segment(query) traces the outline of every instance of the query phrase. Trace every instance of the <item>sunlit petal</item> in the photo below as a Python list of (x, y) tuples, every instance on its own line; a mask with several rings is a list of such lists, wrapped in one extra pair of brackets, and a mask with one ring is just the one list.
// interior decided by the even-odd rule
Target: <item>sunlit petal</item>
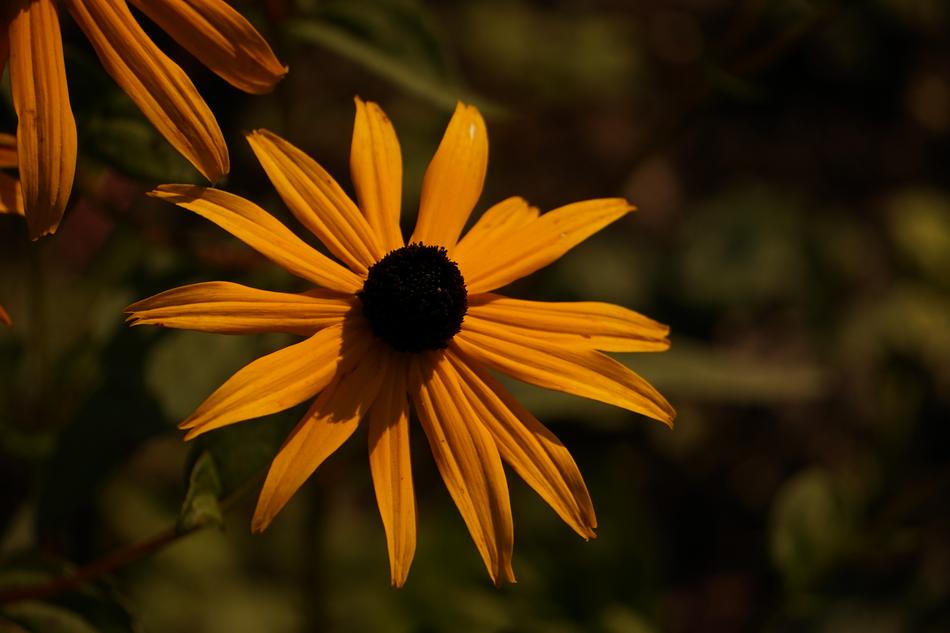
[(220, 129), (212, 113), (182, 69), (159, 50), (136, 21), (124, 0), (62, 0), (92, 44), (105, 68), (165, 138), (211, 182), (219, 181), (229, 170), (228, 151)]
[(355, 299), (350, 295), (344, 295), (324, 290), (317, 290), (304, 294), (295, 294), (265, 291), (227, 282), (205, 282), (172, 289), (131, 305), (127, 310), (130, 325), (156, 325), (173, 328), (228, 334), (242, 334), (272, 332), (311, 335), (322, 328), (340, 323), (353, 308)]
[(27, 3), (16, 12), (9, 28), (10, 72), (14, 104), (18, 116), (17, 143), (19, 173), (30, 236), (35, 239), (57, 230), (71, 193), (75, 171), (77, 148), (76, 128), (69, 101), (58, 15), (54, 0), (34, 0)]
[(415, 230), (410, 241), (443, 246), (450, 250), (454, 247), (467, 220), (481, 194), (486, 174), (488, 157), (488, 139), (483, 119), (475, 107), (459, 103), (449, 124), (439, 147), (426, 172), (422, 185), (419, 214)]
[(218, 75), (236, 87), (248, 93), (259, 94), (270, 92), (287, 73), (287, 68), (279, 62), (267, 42), (244, 17), (223, 0), (130, 0), (133, 4), (155, 22), (182, 46)]
[(351, 174), (361, 209), (386, 251), (398, 248), (404, 245), (400, 227), (400, 217), (402, 186), (402, 161), (399, 143), (392, 125), (380, 107), (376, 103), (363, 101), (356, 97), (356, 113), (350, 158)]
[(465, 261), (477, 261), (481, 258), (493, 256), (492, 247), (511, 231), (515, 230), (538, 218), (539, 212), (537, 208), (529, 205), (523, 198), (514, 196), (492, 206), (481, 215), (476, 223), (450, 252), (453, 259)]

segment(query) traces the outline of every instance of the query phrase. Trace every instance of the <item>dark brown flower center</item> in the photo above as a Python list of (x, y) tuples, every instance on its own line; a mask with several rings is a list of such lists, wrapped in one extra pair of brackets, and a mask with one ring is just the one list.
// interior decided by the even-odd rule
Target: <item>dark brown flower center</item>
[(390, 252), (370, 268), (362, 289), (357, 296), (361, 299), (363, 311), (375, 334), (399, 351), (412, 352), (445, 348), (460, 328), (467, 310), (467, 293), (465, 283), (457, 264), (449, 259), (445, 248), (414, 243)]

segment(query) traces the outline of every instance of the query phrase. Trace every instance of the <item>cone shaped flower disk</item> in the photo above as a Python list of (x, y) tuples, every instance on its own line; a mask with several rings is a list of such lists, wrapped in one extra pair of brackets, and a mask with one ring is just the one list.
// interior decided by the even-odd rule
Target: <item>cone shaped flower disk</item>
[(76, 127), (69, 99), (60, 33), (60, 14), (68, 12), (86, 35), (105, 68), (164, 137), (210, 181), (215, 182), (229, 171), (229, 153), (215, 118), (184, 71), (156, 47), (130, 11), (129, 1), (208, 67), (235, 87), (255, 94), (269, 91), (286, 73), (261, 35), (239, 14), (223, 0), (5, 0), (0, 11), (0, 70), (9, 58), (14, 106), (18, 117), (17, 134), (20, 178), (28, 227), (33, 239), (56, 231), (72, 189), (77, 153)]
[(672, 424), (674, 410), (650, 384), (601, 351), (659, 351), (668, 348), (667, 327), (626, 308), (596, 302), (548, 303), (509, 298), (493, 291), (549, 264), (595, 232), (634, 210), (624, 199), (599, 199), (569, 204), (543, 214), (515, 196), (490, 207), (460, 241), (459, 236), (480, 195), (486, 171), (488, 147), (484, 123), (477, 109), (459, 103), (424, 179), (417, 227), (406, 244), (399, 226), (402, 171), (400, 151), (394, 129), (378, 105), (358, 100), (350, 163), (358, 204), (313, 160), (284, 139), (260, 129), (247, 137), (269, 178), (294, 216), (326, 246), (335, 260), (313, 249), (277, 220), (251, 202), (216, 189), (179, 185), (162, 185), (152, 194), (207, 218), (316, 288), (300, 295), (270, 292), (224, 282), (201, 283), (169, 290), (129, 307), (130, 322), (221, 333), (285, 332), (304, 336), (302, 341), (250, 363), (209, 396), (182, 425), (189, 439), (223, 426), (277, 412), (312, 398), (312, 405), (272, 461), (251, 525), (255, 531), (264, 530), (308, 477), (354, 432), (362, 420), (368, 425), (370, 467), (389, 550), (392, 584), (405, 582), (416, 544), (415, 505), (409, 446), (411, 411), (418, 418), (439, 470), (494, 582), (512, 581), (513, 526), (503, 462), (507, 462), (580, 536), (593, 538), (596, 521), (588, 491), (574, 461), (559, 439), (513, 398), (491, 372), (501, 372), (522, 381), (612, 404)]

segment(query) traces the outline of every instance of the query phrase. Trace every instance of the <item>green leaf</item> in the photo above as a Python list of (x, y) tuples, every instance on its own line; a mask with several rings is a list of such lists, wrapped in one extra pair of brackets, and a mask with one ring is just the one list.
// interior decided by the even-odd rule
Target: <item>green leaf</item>
[(212, 525), (219, 527), (223, 525), (223, 516), (219, 501), (223, 489), (221, 480), (215, 460), (208, 451), (203, 451), (192, 466), (189, 478), (189, 486), (177, 524), (180, 531), (187, 531), (199, 527)]
[(499, 107), (484, 100), (465, 93), (460, 87), (448, 56), (429, 23), (423, 8), (418, 3), (389, 0), (365, 0), (361, 2), (331, 2), (322, 4), (319, 12), (312, 17), (289, 22), (287, 27), (290, 35), (300, 41), (322, 47), (361, 66), (404, 90), (446, 109), (451, 109), (460, 98), (473, 103), (488, 114), (501, 112)]

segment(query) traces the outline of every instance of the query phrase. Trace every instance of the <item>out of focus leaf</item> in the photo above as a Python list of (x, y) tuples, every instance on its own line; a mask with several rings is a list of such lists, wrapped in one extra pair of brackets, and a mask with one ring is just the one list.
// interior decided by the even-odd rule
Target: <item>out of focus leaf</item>
[(4, 616), (32, 633), (99, 633), (90, 623), (77, 614), (52, 604), (35, 601), (23, 601), (6, 606), (0, 613)]
[(183, 158), (171, 146), (144, 117), (130, 113), (118, 116), (107, 114), (87, 120), (85, 132), (95, 141), (85, 146), (103, 162), (129, 175), (151, 183), (160, 182), (201, 183), (200, 174)]
[[(303, 42), (318, 45), (354, 62), (403, 89), (447, 109), (465, 94), (459, 85), (445, 51), (428, 21), (424, 8), (419, 3), (394, 0), (363, 0), (359, 2), (323, 2), (313, 17), (290, 22), (287, 27), (292, 36)], [(483, 99), (467, 95), (465, 99), (478, 105), (486, 112), (497, 112), (499, 108)]]
[(204, 451), (198, 457), (191, 469), (189, 480), (189, 486), (178, 521), (178, 530), (185, 531), (201, 526), (223, 526), (223, 517), (219, 501), (222, 490), (221, 480), (215, 460), (209, 452)]
[(944, 287), (950, 287), (950, 198), (937, 192), (927, 191), (907, 191), (895, 197), (889, 205), (888, 214), (893, 239), (902, 257), (933, 282)]
[(802, 587), (812, 580), (832, 563), (842, 552), (850, 535), (853, 516), (839, 487), (829, 473), (821, 469), (815, 468), (797, 474), (783, 485), (776, 497), (771, 510), (769, 544), (771, 557), (790, 587)]

